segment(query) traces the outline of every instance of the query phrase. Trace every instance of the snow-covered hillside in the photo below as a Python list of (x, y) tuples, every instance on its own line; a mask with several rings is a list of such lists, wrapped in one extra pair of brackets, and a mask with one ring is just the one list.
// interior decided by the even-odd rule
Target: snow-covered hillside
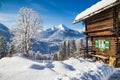
[(10, 36), (10, 32), (8, 28), (4, 25), (0, 23), (0, 36), (2, 36), (7, 40), (9, 40)]
[(71, 58), (69, 60), (61, 61), (45, 62), (41, 63), (39, 62), (35, 62), (31, 60), (19, 57), (14, 57), (10, 58), (2, 58), (0, 61), (0, 80), (107, 80), (110, 75), (115, 71), (113, 68), (109, 67), (106, 65), (102, 63), (96, 62), (94, 62), (90, 60), (79, 59)]

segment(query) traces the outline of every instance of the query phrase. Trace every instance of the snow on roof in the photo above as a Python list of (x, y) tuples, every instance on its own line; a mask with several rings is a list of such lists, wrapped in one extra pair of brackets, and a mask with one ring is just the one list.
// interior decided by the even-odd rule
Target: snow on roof
[(77, 15), (73, 23), (76, 23), (89, 17), (104, 10), (113, 6), (115, 6), (113, 4), (118, 0), (102, 0), (98, 2), (94, 5), (84, 11)]

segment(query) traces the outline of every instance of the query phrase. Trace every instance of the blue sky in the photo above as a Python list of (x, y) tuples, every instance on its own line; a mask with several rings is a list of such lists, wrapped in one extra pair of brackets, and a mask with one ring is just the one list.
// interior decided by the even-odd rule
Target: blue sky
[(77, 14), (78, 14), (86, 9), (97, 2), (101, 0), (0, 0), (0, 23), (2, 23), (7, 26), (7, 27), (12, 28), (12, 25), (13, 27), (17, 19), (17, 13), (21, 7), (26, 7), (31, 8), (35, 11), (39, 13), (42, 18), (44, 22), (44, 26), (43, 27), (44, 29), (47, 28), (54, 26), (57, 26), (62, 23), (63, 24), (70, 28), (78, 30), (79, 29), (83, 29), (84, 25), (81, 24), (83, 23), (74, 24), (72, 23)]

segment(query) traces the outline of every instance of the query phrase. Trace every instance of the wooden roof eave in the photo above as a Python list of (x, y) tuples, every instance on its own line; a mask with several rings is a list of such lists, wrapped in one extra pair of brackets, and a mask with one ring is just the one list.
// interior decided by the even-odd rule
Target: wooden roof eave
[(82, 21), (83, 22), (88, 18), (94, 15), (103, 11), (116, 5), (120, 4), (120, 1), (119, 1), (115, 3), (113, 3), (102, 8), (98, 10), (87, 15), (82, 18), (79, 19), (74, 21), (73, 23), (75, 24), (81, 22)]

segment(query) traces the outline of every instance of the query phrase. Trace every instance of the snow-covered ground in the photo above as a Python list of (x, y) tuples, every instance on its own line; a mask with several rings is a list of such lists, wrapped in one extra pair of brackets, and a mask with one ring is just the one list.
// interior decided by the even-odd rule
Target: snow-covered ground
[(2, 58), (0, 61), (0, 80), (108, 80), (111, 74), (112, 75), (115, 70), (114, 68), (109, 67), (106, 65), (102, 63), (98, 62), (94, 62), (90, 60), (85, 60), (80, 58), (80, 59), (71, 58), (68, 60), (62, 61), (44, 62), (36, 62), (32, 60), (23, 58), (21, 57), (14, 57), (10, 58)]
[(120, 68), (117, 68), (114, 74), (112, 75), (111, 76), (108, 80), (120, 80)]

